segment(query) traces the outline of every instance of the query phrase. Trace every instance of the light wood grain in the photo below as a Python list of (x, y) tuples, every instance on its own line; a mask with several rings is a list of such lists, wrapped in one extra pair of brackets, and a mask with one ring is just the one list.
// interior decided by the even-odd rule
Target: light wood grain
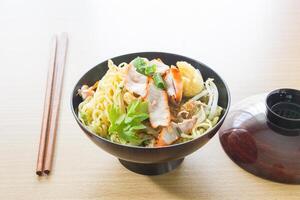
[[(81, 131), (73, 119), (70, 109), (69, 100), (73, 85), (84, 72), (98, 63), (110, 57), (130, 52), (147, 51), (166, 51), (185, 55), (199, 60), (215, 69), (228, 82), (234, 103), (248, 96), (282, 87), (300, 88), (300, 2), (296, 0), (268, 1), (264, 0), (248, 1), (150, 1), (70, 1), (4, 1), (0, 2), (0, 50), (1, 70), (0, 75), (2, 96), (0, 100), (0, 199), (189, 199), (300, 199), (300, 186), (275, 183), (255, 177), (239, 168), (225, 155), (216, 136), (200, 150), (186, 158), (181, 167), (167, 175), (152, 177), (137, 175), (124, 169), (117, 160), (94, 145)], [(47, 73), (50, 39), (53, 33), (67, 31), (69, 35), (69, 49), (65, 72), (64, 84), (60, 111), (56, 151), (52, 175), (46, 178), (38, 178), (35, 174), (35, 168)]]

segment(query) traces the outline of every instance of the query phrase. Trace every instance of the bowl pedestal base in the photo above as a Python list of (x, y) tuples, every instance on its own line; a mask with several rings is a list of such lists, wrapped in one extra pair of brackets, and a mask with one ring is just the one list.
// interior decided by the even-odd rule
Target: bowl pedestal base
[(170, 172), (171, 171), (178, 167), (182, 162), (185, 159), (183, 158), (180, 159), (162, 163), (155, 163), (151, 164), (137, 163), (123, 160), (119, 159), (120, 163), (126, 168), (129, 170), (139, 174), (146, 175), (159, 175)]

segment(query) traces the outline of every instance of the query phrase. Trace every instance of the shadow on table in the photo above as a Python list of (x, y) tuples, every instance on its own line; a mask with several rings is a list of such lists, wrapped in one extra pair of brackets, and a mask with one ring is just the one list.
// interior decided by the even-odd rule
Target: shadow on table
[(190, 166), (191, 163), (183, 162), (182, 165), (173, 171), (167, 174), (159, 176), (149, 176), (149, 179), (167, 192), (177, 197), (184, 199), (195, 199), (209, 197), (209, 193), (214, 192), (212, 184), (206, 184), (214, 181), (204, 180), (210, 178), (203, 172), (201, 172), (201, 169), (195, 169), (195, 166)]
[[(190, 200), (195, 199), (210, 199), (214, 196), (216, 196), (215, 180), (211, 179), (217, 175), (207, 174), (212, 171), (206, 169), (203, 164), (198, 162), (196, 163), (188, 158), (186, 158), (178, 168), (171, 172), (163, 175), (155, 176), (145, 176), (129, 171), (116, 161), (112, 160), (111, 163), (104, 166), (98, 172), (93, 174), (96, 176), (91, 176), (91, 180), (88, 187), (83, 187), (87, 189), (85, 195), (90, 198), (113, 199), (136, 199), (149, 197), (151, 200), (152, 194), (159, 199), (186, 199)], [(103, 173), (105, 170), (105, 176)]]

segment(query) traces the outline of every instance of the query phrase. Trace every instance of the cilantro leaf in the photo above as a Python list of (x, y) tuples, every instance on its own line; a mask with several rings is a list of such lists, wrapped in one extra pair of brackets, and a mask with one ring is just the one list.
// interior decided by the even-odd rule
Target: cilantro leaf
[(137, 133), (138, 131), (147, 128), (141, 123), (145, 120), (149, 118), (148, 109), (148, 104), (147, 102), (143, 102), (140, 100), (135, 100), (129, 105), (127, 109), (127, 113), (122, 111), (118, 106), (114, 105), (113, 105), (109, 108), (108, 115), (110, 123), (109, 132), (110, 134), (115, 133), (117, 133), (120, 138), (121, 139), (129, 143), (137, 145), (139, 145), (144, 141), (140, 138), (139, 138)]

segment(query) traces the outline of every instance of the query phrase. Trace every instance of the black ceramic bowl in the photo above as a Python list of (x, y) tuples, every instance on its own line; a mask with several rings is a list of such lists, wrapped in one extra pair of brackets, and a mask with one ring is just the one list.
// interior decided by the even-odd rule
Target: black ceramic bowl
[(168, 172), (176, 168), (183, 161), (184, 157), (194, 152), (205, 144), (216, 134), (223, 122), (227, 114), (230, 103), (230, 96), (228, 88), (220, 76), (210, 68), (203, 64), (193, 59), (179, 55), (159, 52), (144, 52), (140, 53), (136, 53), (128, 54), (112, 58), (113, 62), (116, 64), (123, 62), (129, 62), (138, 56), (145, 57), (149, 59), (158, 58), (162, 59), (164, 63), (169, 65), (174, 64), (178, 61), (185, 61), (191, 64), (195, 67), (199, 69), (205, 81), (209, 77), (214, 79), (219, 91), (219, 105), (224, 108), (220, 119), (216, 126), (204, 135), (190, 141), (165, 147), (153, 148), (137, 147), (118, 144), (114, 143), (91, 132), (82, 124), (78, 118), (78, 106), (82, 101), (81, 97), (77, 95), (77, 91), (83, 84), (92, 85), (104, 75), (108, 69), (107, 65), (107, 61), (102, 62), (84, 74), (76, 84), (72, 92), (71, 101), (71, 108), (76, 121), (84, 132), (94, 143), (107, 152), (117, 157), (126, 168), (137, 173), (148, 175), (156, 175)]

